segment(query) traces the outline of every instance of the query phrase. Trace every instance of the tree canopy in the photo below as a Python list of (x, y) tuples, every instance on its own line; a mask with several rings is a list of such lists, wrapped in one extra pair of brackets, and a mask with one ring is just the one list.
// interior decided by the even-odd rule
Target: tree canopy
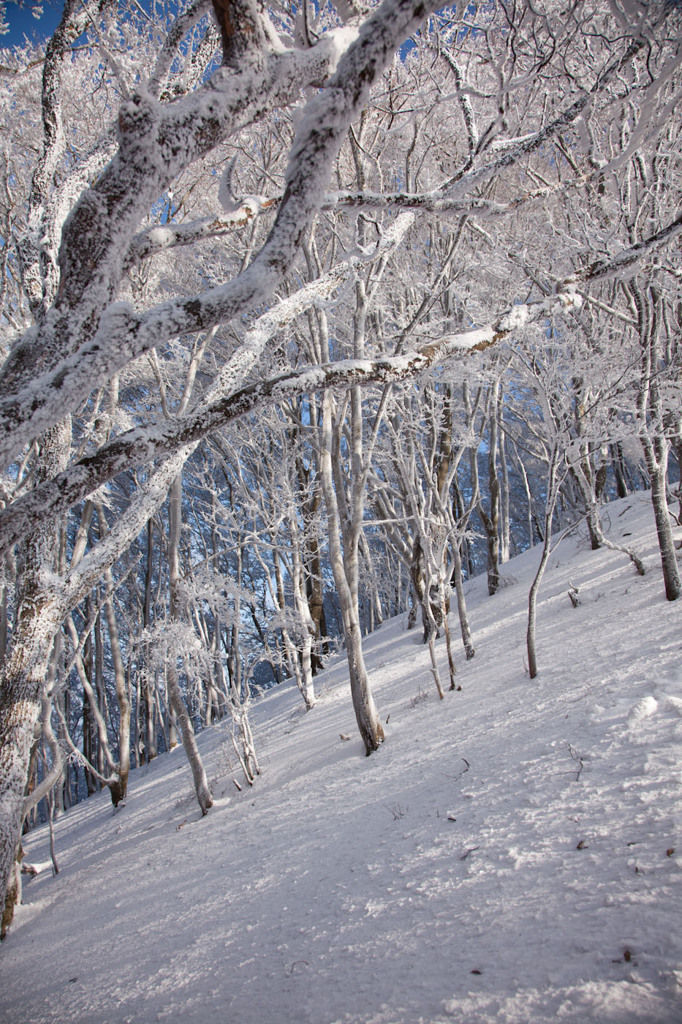
[[(194, 729), (228, 713), (247, 783), (259, 772), (247, 707), (254, 681), (294, 676), (308, 708), (315, 706), (313, 676), (336, 637), (346, 645), (357, 722), (369, 755), (384, 736), (362, 660), (361, 633), (399, 610), (421, 615), (437, 691), (445, 697), (434, 641), (446, 636), (450, 689), (458, 687), (447, 609), (456, 602), (466, 657), (475, 656), (462, 581), (484, 563), (493, 595), (510, 552), (549, 538), (553, 528), (584, 522), (593, 547), (608, 542), (598, 511), (605, 496), (650, 486), (667, 598), (679, 597), (680, 580), (671, 528), (671, 485), (680, 467), (680, 181), (680, 8), (674, 3), (488, 1), (445, 6), (414, 0), (314, 5), (232, 0), (136, 3), (125, 0), (66, 0), (60, 23), (46, 45), (13, 46), (0, 53), (1, 154), (0, 227), (0, 402), (2, 605), (0, 707), (0, 875), (6, 888), (25, 816), (58, 783), (62, 802), (102, 784), (124, 801), (129, 768), (183, 738), (203, 812), (212, 801), (194, 739)], [(529, 623), (529, 664), (538, 670)]]

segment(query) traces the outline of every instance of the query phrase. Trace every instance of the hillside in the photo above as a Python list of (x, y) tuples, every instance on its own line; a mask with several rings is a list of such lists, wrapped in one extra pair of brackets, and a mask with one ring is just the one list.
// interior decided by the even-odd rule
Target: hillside
[[(206, 819), (201, 820), (180, 749), (133, 773), (126, 807), (114, 814), (107, 793), (80, 804), (55, 823), (60, 875), (46, 870), (25, 885), (24, 903), (0, 952), (0, 1003), (4, 1024), (140, 1024), (191, 1021), (201, 1024), (526, 1024), (671, 1024), (682, 1019), (682, 656), (681, 607), (664, 599), (649, 496), (642, 493), (604, 509), (607, 535), (635, 546), (650, 570), (640, 579), (623, 554), (590, 550), (578, 536), (565, 539), (551, 557), (540, 597), (537, 628), (540, 675), (531, 683), (524, 668), (527, 589), (540, 553), (531, 550), (504, 567), (508, 585), (492, 599), (479, 579), (467, 591), (477, 656), (467, 664), (456, 647), (461, 690), (438, 702), (428, 668), (428, 652), (400, 618), (387, 623), (366, 641), (367, 661), (388, 739), (376, 755), (365, 759), (355, 729), (342, 653), (318, 682), (319, 705), (307, 714), (294, 687), (271, 690), (253, 708), (252, 721), (263, 772), (253, 789), (237, 792), (235, 759), (224, 725), (206, 731), (199, 739), (217, 800)], [(27, 836), (27, 859), (38, 864), (50, 859), (45, 829)], [(581, 605), (574, 610), (567, 596), (569, 579), (580, 588)]]

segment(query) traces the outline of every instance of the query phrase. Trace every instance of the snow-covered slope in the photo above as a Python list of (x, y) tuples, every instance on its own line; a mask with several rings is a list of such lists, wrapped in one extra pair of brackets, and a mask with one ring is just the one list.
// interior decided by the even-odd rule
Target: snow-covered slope
[[(477, 650), (473, 662), (457, 659), (461, 690), (438, 702), (420, 637), (395, 619), (366, 640), (367, 659), (388, 739), (376, 756), (365, 758), (356, 735), (342, 655), (317, 684), (322, 699), (309, 714), (291, 686), (271, 691), (251, 714), (263, 771), (254, 788), (237, 793), (235, 757), (223, 726), (207, 731), (200, 740), (218, 802), (201, 821), (181, 749), (132, 774), (128, 805), (115, 815), (105, 794), (74, 808), (55, 824), (60, 875), (41, 874), (27, 884), (14, 928), (0, 951), (0, 1015), (6, 1024), (109, 1024), (192, 1021), (201, 1024), (508, 1024), (672, 1024), (682, 1021), (682, 629), (682, 607), (664, 598), (648, 494), (640, 494), (604, 510), (611, 540), (628, 535), (650, 571), (641, 579), (624, 556), (566, 538), (551, 558), (540, 597), (538, 623), (539, 677), (531, 683), (524, 668), (526, 594), (540, 553), (528, 552), (504, 567), (510, 584), (489, 599), (482, 579), (471, 584), (468, 597)], [(48, 860), (47, 835), (37, 830), (26, 843), (30, 861)], [(569, 580), (580, 587), (581, 605), (573, 609), (567, 595)]]

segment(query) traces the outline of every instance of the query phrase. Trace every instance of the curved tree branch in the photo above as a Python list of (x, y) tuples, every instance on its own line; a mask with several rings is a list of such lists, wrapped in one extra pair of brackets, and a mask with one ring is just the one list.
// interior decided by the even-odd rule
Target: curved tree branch
[(206, 87), (165, 111), (147, 95), (140, 94), (120, 109), (120, 152), (92, 189), (82, 197), (65, 226), (62, 239), (60, 298), (38, 333), (30, 332), (23, 345), (14, 348), (3, 373), (0, 385), (15, 392), (0, 403), (0, 458), (6, 463), (30, 440), (137, 356), (169, 338), (224, 322), (257, 302), (267, 301), (292, 265), (307, 227), (321, 204), (330, 169), (349, 126), (366, 101), (369, 90), (398, 45), (437, 4), (435, 0), (384, 0), (339, 60), (337, 71), (307, 105), (292, 148), (284, 197), (268, 239), (250, 266), (233, 280), (200, 296), (169, 301), (141, 315), (120, 302), (100, 310), (112, 297), (133, 232), (158, 193), (182, 169), (237, 127), (242, 127), (275, 105), (290, 101), (302, 86), (323, 79), (338, 58), (338, 42), (353, 39), (355, 29), (327, 33), (312, 50), (272, 56), (265, 66), (266, 75), (222, 69)]

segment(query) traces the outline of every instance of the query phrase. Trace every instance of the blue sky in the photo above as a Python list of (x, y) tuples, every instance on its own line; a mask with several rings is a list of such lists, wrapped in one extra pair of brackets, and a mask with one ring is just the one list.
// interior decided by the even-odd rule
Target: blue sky
[[(34, 0), (22, 0), (21, 4), (13, 0), (6, 3), (5, 20), (9, 25), (10, 29), (9, 33), (0, 37), (0, 47), (7, 47), (23, 43), (25, 36), (32, 40), (40, 41), (52, 34), (59, 21), (64, 0), (44, 0), (39, 4)], [(42, 5), (43, 13), (38, 20), (33, 14), (32, 8)]]

